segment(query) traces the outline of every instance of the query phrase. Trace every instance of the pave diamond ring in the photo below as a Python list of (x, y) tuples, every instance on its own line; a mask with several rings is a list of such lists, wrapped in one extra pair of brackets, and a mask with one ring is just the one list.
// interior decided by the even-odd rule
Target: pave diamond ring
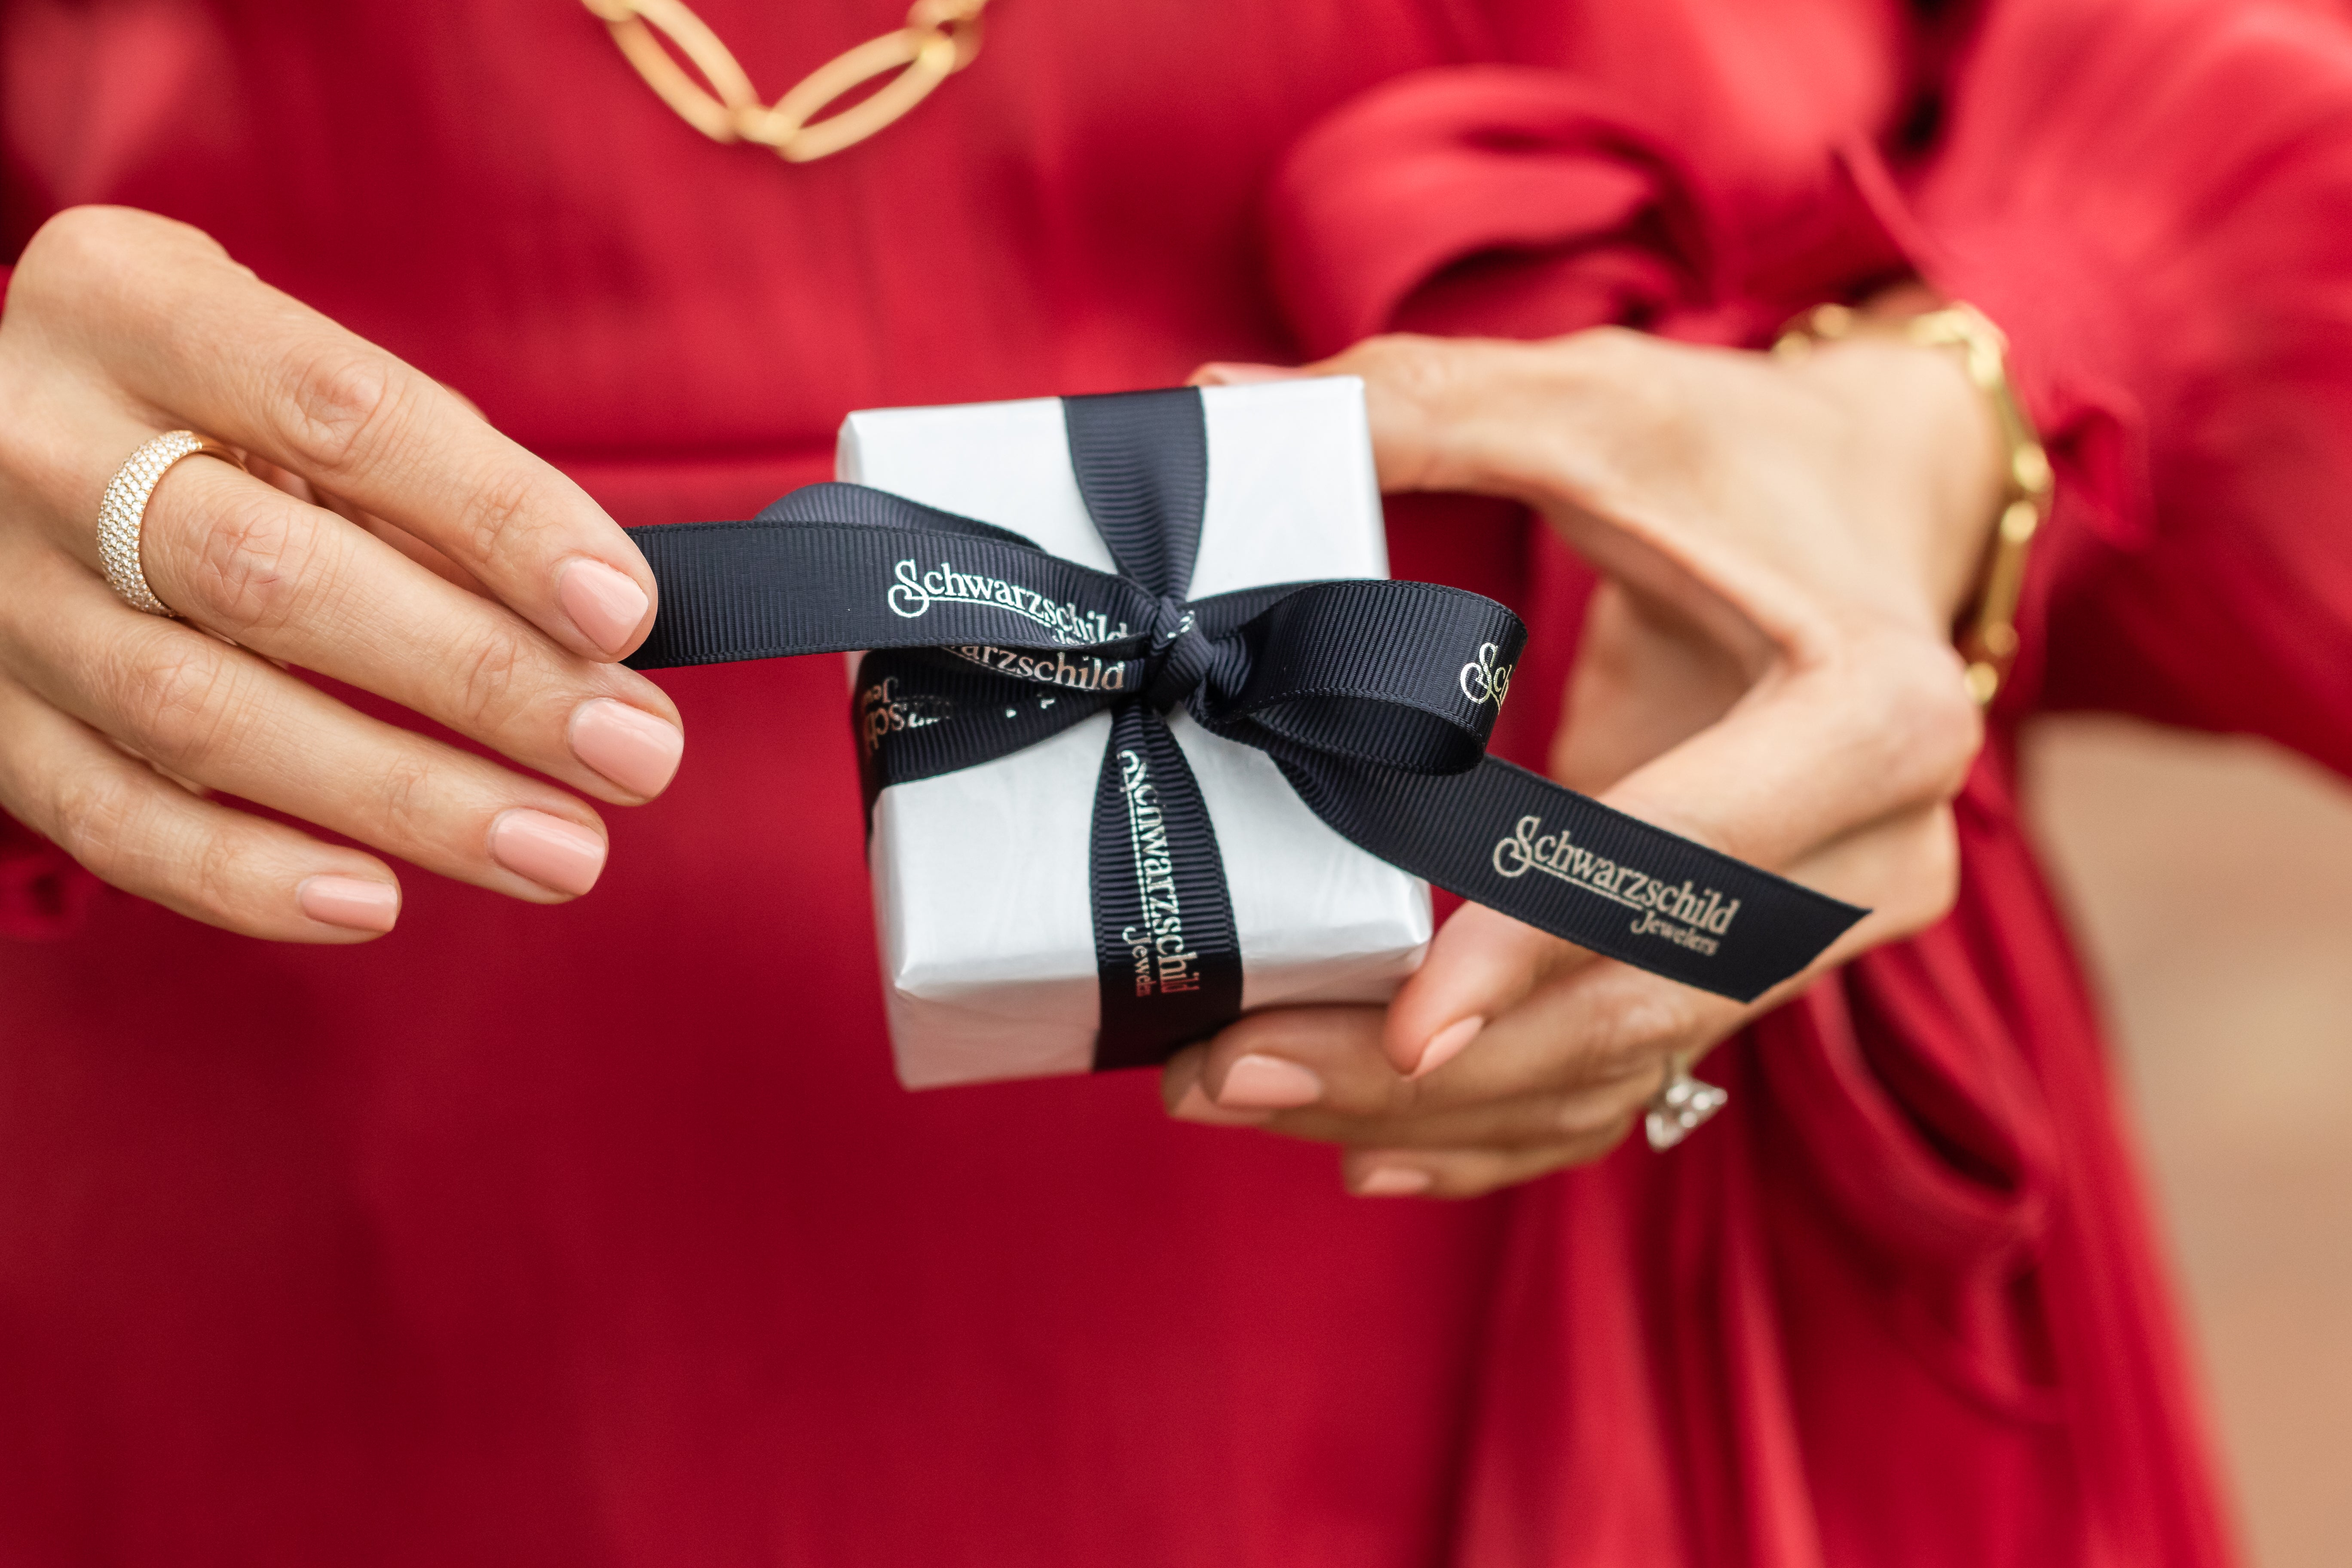
[(186, 429), (158, 435), (140, 446), (116, 473), (106, 489), (100, 510), (97, 532), (106, 581), (128, 604), (149, 614), (169, 616), (174, 614), (152, 592), (141, 563), (141, 542), (144, 514), (150, 498), (165, 473), (183, 458), (201, 454), (216, 457), (244, 469), (243, 460), (230, 448)]
[(1720, 1110), (1728, 1100), (1727, 1090), (1691, 1076), (1685, 1058), (1676, 1054), (1667, 1058), (1666, 1080), (1648, 1104), (1644, 1125), (1647, 1141), (1654, 1151), (1662, 1152), (1679, 1144), (1687, 1135)]

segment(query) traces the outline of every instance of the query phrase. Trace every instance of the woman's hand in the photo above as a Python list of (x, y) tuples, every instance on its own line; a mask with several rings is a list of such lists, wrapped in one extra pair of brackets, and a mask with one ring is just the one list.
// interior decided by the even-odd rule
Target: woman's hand
[[(1991, 416), (1951, 355), (1866, 333), (1793, 363), (1604, 330), (1537, 344), (1395, 337), (1372, 340), (1308, 372), (1365, 377), (1383, 489), (1501, 495), (1533, 506), (1606, 575), (1590, 611), (1551, 773), (1628, 813), (1874, 910), (1805, 973), (1746, 1006), (1603, 959), (1480, 906), (1464, 906), (1438, 933), (1427, 963), (1387, 1009), (1317, 1006), (1255, 1014), (1170, 1063), (1162, 1089), (1175, 1116), (1339, 1143), (1349, 1188), (1365, 1194), (1472, 1195), (1605, 1153), (1624, 1137), (1675, 1056), (1689, 1061), (1836, 963), (1933, 922), (1950, 906), (1958, 872), (1949, 806), (1981, 739), (1948, 630), (1987, 543), (2003, 459)], [(1212, 365), (1202, 380), (1240, 380), (1266, 372)]]
[[(457, 395), (258, 280), (195, 229), (129, 209), (80, 208), (53, 218), (23, 252), (0, 323), (0, 805), (110, 882), (200, 920), (261, 937), (306, 942), (361, 942), (392, 928), (399, 884), (384, 861), (207, 798), (221, 790), (457, 879), (535, 902), (556, 902), (587, 892), (603, 868), (606, 837), (595, 811), (565, 790), (360, 713), (283, 669), (289, 663), (385, 697), (600, 800), (635, 805), (666, 787), (684, 744), (676, 709), (656, 686), (612, 662), (638, 643), (653, 620), (653, 578), (628, 538), (574, 484), (500, 436)], [(181, 620), (142, 615), (118, 599), (100, 575), (95, 522), (108, 481), (142, 441), (184, 426), (244, 451), (253, 474), (206, 456), (181, 460), (152, 494), (141, 552), (149, 584)]]

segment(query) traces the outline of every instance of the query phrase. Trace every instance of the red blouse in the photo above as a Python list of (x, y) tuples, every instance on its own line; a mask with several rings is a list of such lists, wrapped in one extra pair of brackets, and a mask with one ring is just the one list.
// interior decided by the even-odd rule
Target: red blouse
[[(574, 1), (12, 0), (0, 7), (0, 256), (62, 205), (120, 201), (199, 223), (266, 277), (457, 386), (631, 523), (736, 515), (825, 471), (846, 408), (1167, 384), (1206, 358), (1295, 359), (1390, 325), (1536, 335), (1616, 320), (1688, 338), (1754, 343), (1797, 307), (1915, 269), (2004, 323), (2064, 480), (2032, 586), (2033, 635), (1960, 808), (1966, 878), (1950, 919), (1856, 963), (1709, 1058), (1731, 1110), (1668, 1158), (1630, 1146), (1591, 1168), (1462, 1205), (1347, 1199), (1327, 1151), (1165, 1121), (1143, 1074), (906, 1095), (890, 1080), (837, 660), (667, 674), (692, 737), (679, 782), (656, 805), (612, 815), (612, 867), (592, 898), (545, 910), (412, 873), (399, 932), (362, 950), (265, 946), (106, 891), (0, 818), (0, 1560), (27, 1563), (722, 1563), (2210, 1564), (2230, 1556), (2169, 1308), (2084, 984), (2017, 818), (2011, 736), (2032, 710), (2091, 705), (2268, 735), (2352, 769), (2352, 36), (2331, 11), (2218, 0), (1780, 1), (998, 0), (980, 62), (874, 142), (810, 166), (704, 142), (651, 96)], [(1559, 689), (1589, 577), (1540, 531), (1492, 505), (1421, 500), (1391, 509), (1396, 568), (1512, 598), (1538, 625), (1521, 689)], [(898, 0), (695, 0), (768, 90), (897, 19)], [(1509, 747), (1539, 756), (1554, 713), (1523, 695)]]

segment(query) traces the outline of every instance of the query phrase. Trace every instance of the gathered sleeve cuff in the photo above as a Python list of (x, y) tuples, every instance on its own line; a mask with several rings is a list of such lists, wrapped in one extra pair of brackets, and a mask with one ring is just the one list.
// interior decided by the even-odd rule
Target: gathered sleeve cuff
[(2262, 734), (2352, 773), (2352, 33), (2333, 17), (2288, 9), (2179, 0), (2159, 4), (1996, 5), (1954, 73), (1941, 148), (1906, 184), (1925, 270), (1943, 292), (1978, 303), (2011, 333), (2019, 381), (2061, 464), (2063, 496), (2038, 567), (2035, 696), (2041, 707), (2111, 709), (2175, 724)]

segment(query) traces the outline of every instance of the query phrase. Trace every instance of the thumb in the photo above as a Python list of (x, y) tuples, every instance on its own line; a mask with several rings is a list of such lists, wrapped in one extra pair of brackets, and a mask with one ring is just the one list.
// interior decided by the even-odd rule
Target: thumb
[(1382, 1047), (1399, 1072), (1413, 1078), (1432, 1072), (1472, 1045), (1487, 1022), (1518, 1005), (1539, 984), (1593, 961), (1591, 952), (1486, 907), (1465, 903), (1438, 930), (1425, 963), (1406, 983), (1388, 1008)]

